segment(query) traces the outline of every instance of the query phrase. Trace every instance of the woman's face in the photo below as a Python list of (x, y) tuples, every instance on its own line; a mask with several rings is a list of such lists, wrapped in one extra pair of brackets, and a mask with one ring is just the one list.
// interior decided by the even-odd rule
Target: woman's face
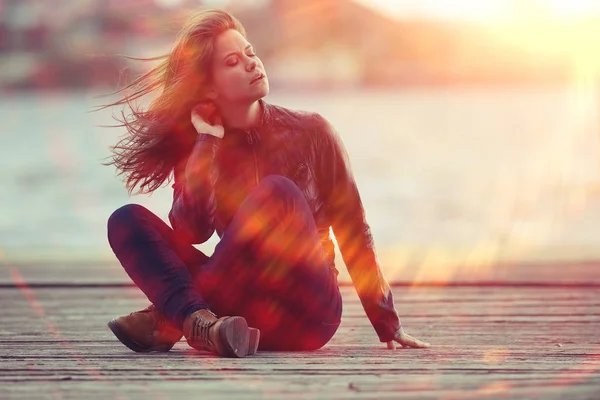
[(251, 103), (267, 95), (269, 91), (269, 85), (265, 70), (261, 61), (256, 55), (252, 46), (238, 31), (230, 29), (216, 37), (212, 69), (213, 81), (211, 87), (212, 97), (220, 104), (232, 103)]

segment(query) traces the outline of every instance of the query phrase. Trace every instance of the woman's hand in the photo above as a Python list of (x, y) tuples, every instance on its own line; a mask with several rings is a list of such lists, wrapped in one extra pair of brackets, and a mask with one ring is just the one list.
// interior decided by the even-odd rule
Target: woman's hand
[(402, 347), (423, 348), (427, 348), (431, 345), (429, 343), (422, 341), (411, 336), (406, 333), (401, 329), (397, 336), (391, 341), (387, 342), (387, 348), (392, 350), (396, 348), (395, 342), (399, 343)]
[(208, 134), (222, 139), (224, 135), (224, 128), (222, 124), (222, 121), (215, 107), (212, 103), (201, 103), (192, 108), (191, 113), (191, 121), (198, 134)]

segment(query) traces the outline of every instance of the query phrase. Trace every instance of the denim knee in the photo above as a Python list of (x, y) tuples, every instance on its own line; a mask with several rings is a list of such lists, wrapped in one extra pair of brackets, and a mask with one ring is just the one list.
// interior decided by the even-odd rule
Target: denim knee
[(262, 188), (269, 191), (272, 196), (278, 198), (289, 196), (293, 197), (298, 196), (303, 197), (302, 193), (296, 184), (290, 179), (284, 176), (272, 174), (273, 175), (269, 175), (262, 179), (260, 183)]
[(126, 237), (129, 237), (134, 229), (138, 226), (143, 217), (143, 215), (149, 212), (145, 207), (137, 204), (127, 204), (115, 210), (108, 219), (107, 226), (108, 239), (110, 244), (113, 249)]

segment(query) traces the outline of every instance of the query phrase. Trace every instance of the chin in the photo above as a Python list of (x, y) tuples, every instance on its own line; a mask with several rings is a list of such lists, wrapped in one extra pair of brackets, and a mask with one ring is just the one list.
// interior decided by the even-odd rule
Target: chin
[(264, 97), (269, 94), (270, 89), (268, 81), (265, 81), (263, 85), (260, 85), (257, 89), (257, 91), (261, 94), (261, 98)]
[(266, 86), (260, 88), (260, 90), (255, 90), (251, 92), (247, 98), (253, 102), (255, 101), (263, 98), (269, 94), (269, 89), (268, 85), (264, 85)]
[(269, 94), (269, 90), (270, 90), (268, 86), (264, 89), (266, 90), (263, 90), (262, 96), (259, 98), (262, 98), (268, 95)]

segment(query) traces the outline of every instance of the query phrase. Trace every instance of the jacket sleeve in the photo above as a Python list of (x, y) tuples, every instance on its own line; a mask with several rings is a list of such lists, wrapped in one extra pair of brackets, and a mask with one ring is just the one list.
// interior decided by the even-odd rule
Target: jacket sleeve
[(320, 190), (323, 196), (327, 214), (342, 256), (365, 311), (381, 342), (390, 341), (399, 331), (401, 326), (390, 287), (383, 275), (378, 262), (370, 228), (366, 220), (362, 202), (352, 173), (348, 155), (340, 136), (330, 123), (322, 117), (318, 116), (320, 129), (318, 142), (320, 146), (318, 159), (320, 180)]
[(215, 228), (214, 222), (216, 206), (215, 193), (215, 184), (218, 174), (214, 164), (216, 155), (221, 139), (207, 134), (201, 134), (198, 138), (184, 168), (174, 170), (174, 182), (172, 186), (174, 190), (173, 203), (168, 216), (173, 229), (184, 237), (191, 243), (202, 243), (208, 240), (214, 232)]

